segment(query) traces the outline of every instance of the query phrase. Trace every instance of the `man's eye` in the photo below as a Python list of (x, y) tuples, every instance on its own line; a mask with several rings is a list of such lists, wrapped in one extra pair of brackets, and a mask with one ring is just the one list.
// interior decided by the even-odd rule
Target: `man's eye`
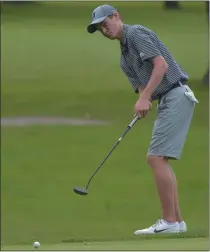
[(101, 24), (102, 27), (105, 27), (106, 23), (103, 21)]

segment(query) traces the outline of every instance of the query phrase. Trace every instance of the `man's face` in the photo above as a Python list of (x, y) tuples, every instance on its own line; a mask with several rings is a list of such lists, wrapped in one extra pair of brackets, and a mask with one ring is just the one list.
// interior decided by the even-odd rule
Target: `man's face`
[(98, 23), (97, 29), (106, 37), (112, 40), (118, 39), (121, 33), (121, 21), (118, 14), (117, 13), (112, 16), (108, 17), (102, 22), (99, 25)]

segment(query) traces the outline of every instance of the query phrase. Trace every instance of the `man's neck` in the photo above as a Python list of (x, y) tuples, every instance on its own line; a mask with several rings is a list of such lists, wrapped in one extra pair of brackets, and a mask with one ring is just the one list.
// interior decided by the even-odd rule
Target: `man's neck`
[(127, 25), (123, 23), (122, 22), (121, 30), (121, 34), (120, 41), (121, 45), (125, 45), (126, 43), (126, 39)]

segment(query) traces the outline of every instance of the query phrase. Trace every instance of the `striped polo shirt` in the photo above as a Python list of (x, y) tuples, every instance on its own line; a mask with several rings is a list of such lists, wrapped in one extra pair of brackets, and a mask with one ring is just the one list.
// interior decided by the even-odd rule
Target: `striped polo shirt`
[(161, 83), (158, 85), (151, 98), (152, 100), (156, 100), (165, 92), (172, 88), (173, 85), (179, 81), (186, 82), (189, 78), (187, 74), (177, 63), (161, 40), (157, 36), (154, 32), (147, 28), (143, 26), (139, 25), (130, 25), (124, 24), (122, 32), (123, 36), (122, 40), (120, 44), (121, 50), (120, 64), (123, 71), (125, 73), (135, 92), (138, 93), (138, 85), (145, 87), (148, 83), (152, 74), (153, 66), (151, 59), (152, 58), (160, 55), (164, 58), (168, 65), (168, 70), (164, 76)]

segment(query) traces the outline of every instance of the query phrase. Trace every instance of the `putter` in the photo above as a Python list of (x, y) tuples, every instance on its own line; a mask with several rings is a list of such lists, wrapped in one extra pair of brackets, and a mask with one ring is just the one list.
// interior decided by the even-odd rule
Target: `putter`
[(117, 142), (113, 147), (106, 157), (105, 158), (101, 163), (99, 166), (90, 178), (85, 188), (76, 187), (75, 186), (73, 190), (76, 194), (83, 195), (87, 195), (88, 193), (88, 191), (87, 191), (91, 181), (96, 174), (107, 159), (110, 156), (114, 149), (115, 149), (122, 139), (133, 126), (133, 125), (141, 118), (135, 115), (134, 119), (132, 121), (127, 127), (127, 128), (123, 134), (121, 136)]

